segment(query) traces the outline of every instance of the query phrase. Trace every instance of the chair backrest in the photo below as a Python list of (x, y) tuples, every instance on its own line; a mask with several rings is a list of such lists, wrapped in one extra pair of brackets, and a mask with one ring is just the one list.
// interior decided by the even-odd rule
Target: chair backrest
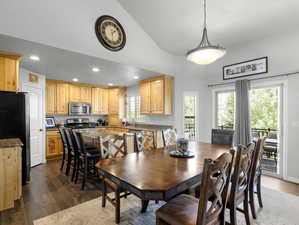
[(83, 137), (81, 133), (77, 131), (72, 131), (76, 146), (79, 152), (84, 154), (85, 152), (86, 154), (86, 148), (84, 142)]
[(65, 151), (69, 150), (68, 149), (68, 145), (67, 138), (65, 132), (65, 128), (61, 127), (58, 128), (62, 141), (63, 145), (64, 152)]
[(247, 147), (240, 145), (237, 148), (236, 158), (234, 167), (234, 171), (232, 176), (231, 197), (230, 201), (231, 200), (233, 201), (237, 199), (237, 195), (244, 191), (244, 193), (248, 190), (249, 184), (251, 177), (251, 173), (252, 163), (255, 145), (254, 143), (250, 143)]
[(64, 130), (66, 137), (67, 142), (69, 151), (75, 153), (77, 149), (75, 143), (74, 143), (75, 141), (73, 135), (72, 130), (67, 128), (68, 129), (64, 129)]
[(212, 138), (211, 143), (214, 144), (221, 144), (223, 145), (232, 146), (233, 144), (234, 131), (233, 130), (221, 129), (212, 129)]
[(224, 214), (226, 207), (229, 183), (230, 183), (231, 173), (234, 155), (234, 151), (232, 149), (231, 151), (223, 154), (214, 161), (210, 159), (205, 159), (204, 166), (202, 181), (200, 191), (200, 197), (198, 209), (197, 221), (196, 225), (215, 224), (219, 224), (224, 225), (225, 223)]
[(259, 138), (256, 143), (253, 157), (252, 164), (252, 169), (251, 183), (253, 184), (255, 180), (257, 174), (260, 173), (261, 173), (261, 161), (264, 149), (265, 141), (266, 141), (266, 137), (262, 137), (264, 138)]
[(176, 145), (177, 135), (176, 129), (172, 129), (171, 128), (163, 130), (162, 131), (162, 135), (164, 146), (165, 147), (172, 146)]
[(155, 143), (154, 136), (154, 132), (148, 131), (140, 131), (135, 133), (135, 144), (137, 151), (138, 152), (155, 149)]
[(124, 157), (126, 154), (127, 156), (127, 141), (126, 134), (121, 135), (115, 134), (108, 134), (100, 137), (99, 138), (100, 147), (101, 157), (103, 159), (119, 157)]

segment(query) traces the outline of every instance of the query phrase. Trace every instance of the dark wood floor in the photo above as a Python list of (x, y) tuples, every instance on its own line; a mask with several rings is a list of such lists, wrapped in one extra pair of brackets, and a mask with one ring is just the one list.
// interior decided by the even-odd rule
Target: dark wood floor
[(55, 160), (42, 165), (32, 168), (31, 173), (31, 183), (23, 187), (23, 197), (20, 201), (16, 201), (16, 208), (0, 212), (0, 225), (33, 225), (33, 220), (46, 216), (81, 203), (99, 197), (100, 193), (100, 187), (93, 184), (87, 185), (87, 190), (81, 191), (81, 187), (80, 184), (73, 184), (70, 180), (70, 178), (64, 175), (60, 170), (60, 161)]
[[(21, 201), (16, 201), (16, 208), (0, 212), (0, 225), (33, 225), (33, 220), (46, 216), (81, 203), (99, 197), (100, 193), (100, 186), (88, 185), (87, 190), (83, 191), (80, 190), (80, 184), (73, 184), (68, 177), (65, 176), (59, 169), (60, 165), (60, 161), (51, 161), (46, 164), (38, 166), (32, 169), (31, 176), (31, 183), (23, 187), (23, 196)], [(263, 186), (279, 191), (287, 192), (299, 196), (299, 185), (279, 180), (279, 179), (268, 177), (263, 177)]]

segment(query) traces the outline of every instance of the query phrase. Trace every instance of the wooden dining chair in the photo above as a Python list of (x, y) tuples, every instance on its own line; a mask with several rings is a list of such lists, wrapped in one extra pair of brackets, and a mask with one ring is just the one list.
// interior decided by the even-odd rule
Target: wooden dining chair
[(101, 154), (98, 148), (87, 148), (84, 141), (82, 134), (79, 132), (74, 132), (73, 130), (73, 134), (75, 141), (76, 145), (78, 149), (78, 154), (76, 170), (76, 174), (75, 183), (77, 183), (78, 178), (79, 174), (82, 174), (82, 184), (81, 189), (84, 190), (87, 179), (91, 177), (97, 177), (97, 170), (95, 166), (95, 165), (101, 158)]
[(255, 220), (257, 218), (255, 206), (254, 194), (257, 194), (259, 204), (260, 208), (263, 208), (262, 198), (261, 189), (261, 174), (262, 176), (261, 162), (264, 149), (265, 141), (266, 141), (266, 137), (262, 138), (260, 138), (256, 143), (252, 164), (252, 172), (249, 187), (249, 198), (252, 215)]
[(63, 169), (65, 162), (67, 165), (67, 159), (66, 155), (68, 152), (68, 147), (66, 135), (63, 127), (59, 127), (58, 129), (60, 134), (63, 145), (63, 154), (61, 164), (60, 170), (64, 170)]
[[(127, 150), (126, 135), (108, 134), (110, 135), (106, 135), (99, 137), (101, 155), (102, 159), (114, 158), (119, 157), (123, 157), (127, 155)], [(100, 180), (101, 179), (103, 184), (102, 197), (102, 207), (105, 207), (106, 203), (106, 199), (107, 200), (115, 207), (115, 222), (118, 224), (120, 221), (120, 200), (123, 196), (124, 197), (126, 198), (129, 193), (125, 190), (123, 189), (117, 184), (107, 178), (100, 176)], [(107, 187), (108, 187), (115, 193), (115, 197), (113, 198), (109, 197), (107, 194)]]
[(138, 153), (143, 151), (155, 149), (156, 147), (155, 145), (154, 132), (148, 131), (140, 131), (135, 133), (135, 147)]
[(175, 146), (176, 144), (177, 137), (177, 133), (176, 129), (169, 128), (169, 129), (162, 130), (162, 135), (164, 147), (166, 147)]
[[(251, 142), (247, 147), (240, 145), (237, 147), (237, 151), (236, 156), (231, 182), (231, 186), (227, 203), (227, 207), (230, 211), (230, 225), (237, 225), (236, 214), (237, 210), (241, 212), (245, 215), (246, 225), (251, 225), (250, 219), (249, 208), (249, 195), (248, 197), (250, 179), (251, 175), (252, 161), (254, 152), (255, 144)], [(243, 210), (237, 207), (243, 203)]]
[(72, 169), (72, 176), (71, 180), (73, 181), (75, 176), (77, 164), (77, 159), (78, 151), (76, 146), (74, 143), (74, 139), (73, 135), (72, 130), (68, 128), (64, 128), (64, 132), (66, 137), (66, 140), (68, 148), (68, 158), (67, 162), (66, 175), (69, 175), (70, 170)]
[(225, 212), (229, 183), (231, 175), (232, 164), (234, 156), (234, 150), (223, 154), (214, 161), (210, 159), (205, 159), (202, 178), (200, 200), (190, 195), (181, 195), (171, 200), (165, 205), (160, 208), (156, 211), (156, 224), (159, 225), (211, 225), (225, 225)]

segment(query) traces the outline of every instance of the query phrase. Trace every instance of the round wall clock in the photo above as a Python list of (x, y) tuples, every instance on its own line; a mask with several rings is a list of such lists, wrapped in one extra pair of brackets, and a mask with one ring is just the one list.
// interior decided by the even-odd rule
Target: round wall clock
[(126, 41), (126, 35), (124, 30), (120, 23), (114, 18), (110, 16), (106, 15), (105, 15), (98, 18), (95, 24), (95, 31), (98, 39), (103, 46), (108, 49), (112, 51), (118, 51), (122, 49), (125, 45)]

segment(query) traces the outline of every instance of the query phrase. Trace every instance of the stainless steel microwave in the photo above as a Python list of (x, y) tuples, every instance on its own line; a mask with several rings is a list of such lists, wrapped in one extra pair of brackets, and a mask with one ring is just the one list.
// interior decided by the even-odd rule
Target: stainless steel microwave
[(75, 116), (78, 115), (90, 115), (91, 113), (91, 104), (87, 103), (70, 102), (69, 105), (69, 115)]

